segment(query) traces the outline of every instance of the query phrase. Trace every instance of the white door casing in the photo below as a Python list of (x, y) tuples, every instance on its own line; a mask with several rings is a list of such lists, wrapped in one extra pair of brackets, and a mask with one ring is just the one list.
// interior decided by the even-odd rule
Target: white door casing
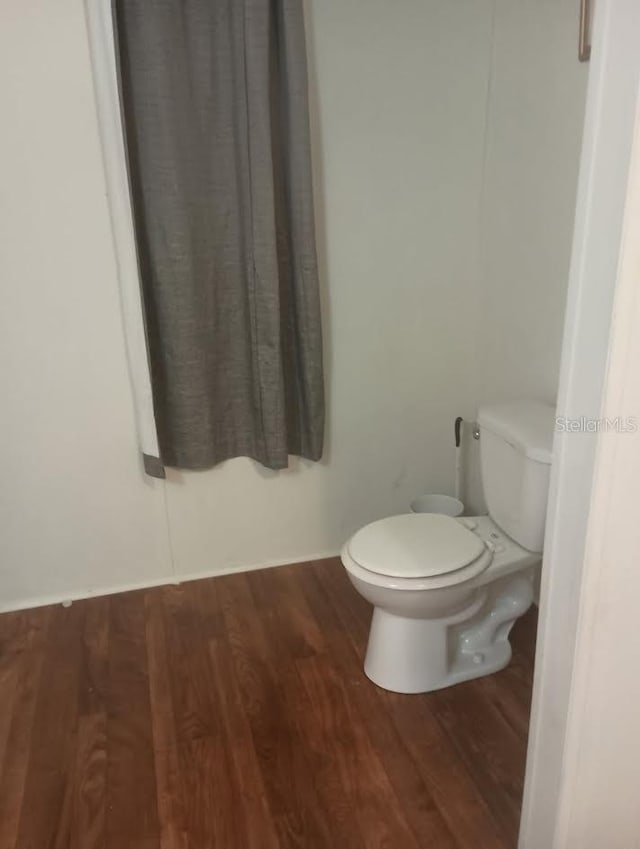
[[(599, 0), (596, 11), (573, 245), (558, 402), (558, 415), (568, 419), (596, 420), (602, 415), (611, 316), (618, 272), (640, 70), (640, 4), (635, 0)], [(595, 515), (590, 518), (591, 492), (598, 437), (595, 432), (570, 433), (556, 433), (544, 559), (541, 605), (527, 769), (519, 849), (586, 848), (558, 829), (562, 794), (566, 787), (571, 727), (572, 678), (582, 653), (589, 651), (578, 619), (581, 589), (586, 589), (585, 563), (589, 563), (590, 551), (585, 546), (588, 526), (596, 521)], [(608, 435), (606, 439), (630, 439), (629, 435)], [(619, 844), (601, 842), (610, 849)]]

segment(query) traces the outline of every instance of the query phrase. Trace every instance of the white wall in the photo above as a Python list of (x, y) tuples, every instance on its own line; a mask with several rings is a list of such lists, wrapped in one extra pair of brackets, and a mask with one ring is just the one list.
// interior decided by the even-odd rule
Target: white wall
[[(0, 228), (6, 241), (0, 260), (0, 272), (6, 304), (0, 340), (3, 457), (0, 603), (15, 607), (43, 597), (72, 595), (167, 578), (311, 557), (337, 550), (351, 531), (364, 522), (406, 508), (412, 497), (427, 489), (452, 491), (452, 421), (456, 414), (472, 417), (480, 394), (473, 360), (492, 356), (478, 334), (504, 333), (504, 314), (486, 306), (499, 299), (500, 288), (478, 299), (479, 285), (493, 279), (494, 248), (480, 252), (481, 237), (497, 246), (502, 231), (485, 232), (487, 205), (500, 205), (493, 187), (504, 151), (509, 149), (509, 181), (518, 173), (517, 156), (527, 152), (499, 118), (515, 95), (502, 77), (512, 75), (512, 65), (499, 59), (508, 46), (506, 0), (367, 0), (307, 0), (320, 256), (324, 283), (328, 392), (328, 448), (323, 464), (293, 463), (290, 471), (275, 474), (241, 458), (204, 473), (171, 473), (166, 485), (143, 478), (137, 463), (114, 266), (81, 0), (35, 1), (0, 11), (0, 92), (4, 113), (1, 154), (6, 169)], [(565, 69), (534, 57), (542, 85), (523, 77), (543, 102), (550, 76)], [(561, 210), (572, 205), (569, 177), (552, 201), (537, 193), (535, 203)], [(563, 99), (547, 110), (538, 105), (540, 122), (556, 119)], [(525, 225), (545, 227), (546, 215), (525, 216)], [(549, 387), (555, 378), (555, 359), (544, 365)], [(528, 1), (532, 7), (554, 10), (558, 3)], [(492, 26), (497, 27), (492, 65)], [(561, 164), (573, 159), (563, 147)], [(567, 66), (576, 58), (571, 42)], [(524, 293), (532, 277), (519, 280)], [(501, 269), (500, 287), (510, 278)]]
[(0, 447), (0, 606), (15, 606), (50, 595), (151, 580), (170, 573), (162, 488), (141, 476), (137, 463), (132, 406), (126, 372), (115, 272), (81, 2), (1, 3), (0, 7), (0, 101), (2, 105), (0, 215)]
[(588, 65), (577, 61), (578, 3), (574, 0), (496, 0), (490, 99), (488, 113), (486, 158), (481, 215), (478, 355), (476, 359), (476, 377), (480, 398), (534, 397), (554, 402), (556, 396), (586, 89)]
[[(555, 404), (571, 249), (574, 211), (589, 65), (577, 61), (578, 3), (574, 0), (495, 0), (489, 99), (479, 231), (476, 350), (473, 360), (475, 396), (478, 403), (515, 398), (534, 398)], [(471, 444), (469, 448), (467, 501), (478, 510), (484, 509), (479, 477), (478, 446)]]

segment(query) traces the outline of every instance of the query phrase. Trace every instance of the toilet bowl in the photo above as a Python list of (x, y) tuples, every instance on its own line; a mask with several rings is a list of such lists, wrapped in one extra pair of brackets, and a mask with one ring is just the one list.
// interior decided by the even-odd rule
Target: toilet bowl
[[(533, 579), (541, 557), (524, 549), (506, 536), (487, 515), (460, 519), (428, 514), (409, 514), (384, 519), (363, 528), (343, 547), (342, 560), (352, 585), (374, 608), (364, 668), (368, 678), (385, 689), (405, 693), (428, 692), (496, 671), (507, 665), (511, 656), (508, 634), (515, 620), (529, 608), (533, 599)], [(421, 545), (435, 555), (426, 564), (417, 554)], [(388, 558), (388, 567), (377, 549)], [(436, 557), (444, 552), (439, 567)]]
[(508, 637), (513, 623), (532, 605), (535, 574), (540, 567), (555, 412), (552, 407), (534, 402), (511, 402), (480, 409), (478, 421), (480, 431), (482, 472), (489, 515), (459, 518), (435, 514), (403, 514), (378, 520), (357, 531), (341, 550), (342, 562), (355, 589), (374, 607), (365, 661), (365, 674), (377, 685), (396, 692), (415, 693), (431, 691), (494, 672), (507, 665), (512, 655)]

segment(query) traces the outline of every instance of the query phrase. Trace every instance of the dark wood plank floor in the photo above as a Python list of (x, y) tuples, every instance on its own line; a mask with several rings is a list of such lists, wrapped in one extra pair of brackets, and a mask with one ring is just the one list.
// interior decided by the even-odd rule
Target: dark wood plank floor
[(434, 694), (405, 696), (384, 692), (366, 680), (361, 669), (371, 610), (351, 588), (338, 561), (328, 560), (77, 602), (68, 608), (58, 606), (0, 616), (0, 849), (282, 849), (286, 847), (358, 849), (515, 849), (521, 800), (535, 640), (535, 613), (528, 614), (513, 630), (514, 660), (504, 672)]

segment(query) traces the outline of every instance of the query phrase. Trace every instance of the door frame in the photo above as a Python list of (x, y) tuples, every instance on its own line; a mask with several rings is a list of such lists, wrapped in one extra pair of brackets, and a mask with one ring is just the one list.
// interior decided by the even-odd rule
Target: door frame
[[(623, 343), (631, 353), (630, 322), (640, 320), (629, 306), (630, 262), (620, 264), (626, 216), (627, 225), (638, 201), (637, 171), (630, 172), (640, 80), (640, 4), (635, 0), (599, 0), (596, 10), (577, 201), (557, 411), (559, 426), (565, 430), (556, 432), (544, 556), (532, 710), (519, 849), (586, 849), (585, 831), (580, 842), (573, 833), (578, 821), (568, 811), (584, 810), (577, 793), (586, 791), (578, 779), (575, 745), (593, 717), (577, 712), (576, 697), (586, 691), (584, 676), (597, 641), (605, 637), (599, 630), (600, 609), (593, 594), (596, 586), (601, 593), (604, 580), (613, 594), (624, 572), (612, 570), (596, 578), (603, 565), (596, 552), (603, 547), (602, 530), (606, 511), (612, 509), (620, 495), (613, 491), (618, 471), (611, 450), (618, 442), (630, 464), (635, 451), (640, 459), (640, 439), (628, 433), (590, 431), (604, 414), (621, 415), (619, 386), (632, 377), (633, 361), (620, 358)], [(638, 842), (614, 843), (612, 834), (596, 845), (629, 849)], [(582, 430), (568, 433), (566, 420), (577, 421)], [(611, 774), (607, 795), (619, 791)], [(586, 611), (590, 612), (592, 632), (585, 632)]]

